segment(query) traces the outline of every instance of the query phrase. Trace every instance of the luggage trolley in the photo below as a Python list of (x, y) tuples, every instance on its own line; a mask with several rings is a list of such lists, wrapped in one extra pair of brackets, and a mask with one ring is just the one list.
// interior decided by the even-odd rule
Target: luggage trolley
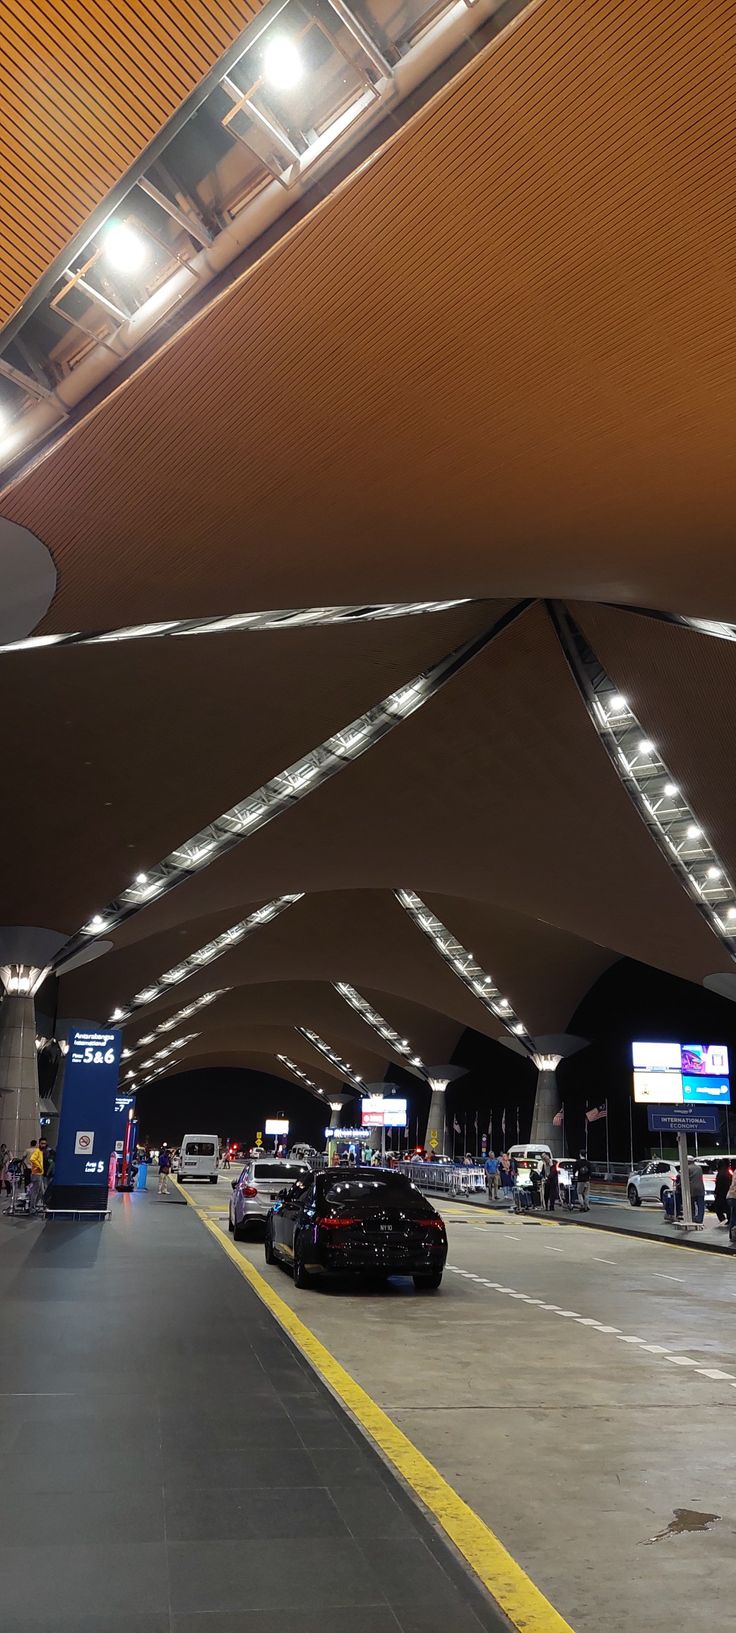
[(10, 1165), (8, 1171), (12, 1187), (10, 1202), (3, 1211), (6, 1216), (18, 1216), (37, 1217), (43, 1213), (43, 1203), (34, 1209), (29, 1208), (29, 1197), (25, 1187), (21, 1159), (15, 1159)]

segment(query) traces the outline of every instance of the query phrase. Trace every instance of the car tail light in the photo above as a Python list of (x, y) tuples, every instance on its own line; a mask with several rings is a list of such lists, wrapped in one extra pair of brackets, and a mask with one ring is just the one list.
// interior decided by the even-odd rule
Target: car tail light
[(254, 1198), (258, 1196), (257, 1186), (251, 1185), (247, 1185), (242, 1188), (242, 1194), (248, 1198)]
[(439, 1230), (443, 1230), (443, 1222), (438, 1216), (434, 1216), (427, 1218), (421, 1218), (414, 1221), (419, 1227)]
[(317, 1218), (316, 1224), (319, 1228), (326, 1229), (334, 1229), (348, 1227), (358, 1224), (360, 1221), (358, 1217), (346, 1216), (333, 1216)]

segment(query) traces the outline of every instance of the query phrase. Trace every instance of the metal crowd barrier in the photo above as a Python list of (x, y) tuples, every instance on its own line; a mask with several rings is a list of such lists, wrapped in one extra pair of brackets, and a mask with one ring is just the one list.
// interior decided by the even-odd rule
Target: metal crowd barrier
[(418, 1188), (425, 1191), (431, 1190), (442, 1194), (459, 1196), (479, 1192), (484, 1192), (486, 1188), (485, 1173), (481, 1166), (469, 1166), (435, 1163), (400, 1163), (397, 1170), (409, 1177)]

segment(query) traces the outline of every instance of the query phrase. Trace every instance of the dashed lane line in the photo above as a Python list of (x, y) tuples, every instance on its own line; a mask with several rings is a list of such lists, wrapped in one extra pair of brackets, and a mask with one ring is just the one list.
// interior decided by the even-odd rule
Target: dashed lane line
[(728, 1382), (736, 1388), (736, 1375), (718, 1367), (703, 1367), (697, 1359), (682, 1354), (672, 1354), (666, 1346), (651, 1342), (642, 1337), (623, 1333), (615, 1326), (525, 1294), (504, 1284), (496, 1283), (467, 1271), (461, 1267), (448, 1264), (446, 1270), (481, 1285), (489, 1290), (523, 1302), (564, 1319), (570, 1319), (602, 1335), (614, 1337), (619, 1341), (682, 1368), (692, 1369), (700, 1375), (714, 1381)]

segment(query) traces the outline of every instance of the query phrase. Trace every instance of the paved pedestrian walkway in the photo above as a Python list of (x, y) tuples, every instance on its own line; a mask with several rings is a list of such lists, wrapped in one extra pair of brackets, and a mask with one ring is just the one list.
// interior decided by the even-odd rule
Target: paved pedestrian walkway
[(500, 1633), (507, 1625), (490, 1600), (317, 1377), (181, 1197), (134, 1194), (113, 1198), (110, 1224), (0, 1218), (0, 1449), (0, 1625), (29, 1633), (280, 1633), (292, 1626), (305, 1633)]
[[(707, 1213), (702, 1231), (691, 1230), (687, 1232), (666, 1222), (659, 1206), (633, 1208), (627, 1203), (593, 1195), (590, 1213), (584, 1214), (558, 1207), (554, 1216), (560, 1223), (649, 1239), (672, 1241), (702, 1251), (722, 1253), (734, 1255), (726, 1225), (720, 1225), (715, 1215)], [(471, 1206), (498, 1212), (509, 1212), (507, 1204), (489, 1202), (481, 1192), (456, 1199)], [(536, 1217), (545, 1217), (541, 1211)]]

